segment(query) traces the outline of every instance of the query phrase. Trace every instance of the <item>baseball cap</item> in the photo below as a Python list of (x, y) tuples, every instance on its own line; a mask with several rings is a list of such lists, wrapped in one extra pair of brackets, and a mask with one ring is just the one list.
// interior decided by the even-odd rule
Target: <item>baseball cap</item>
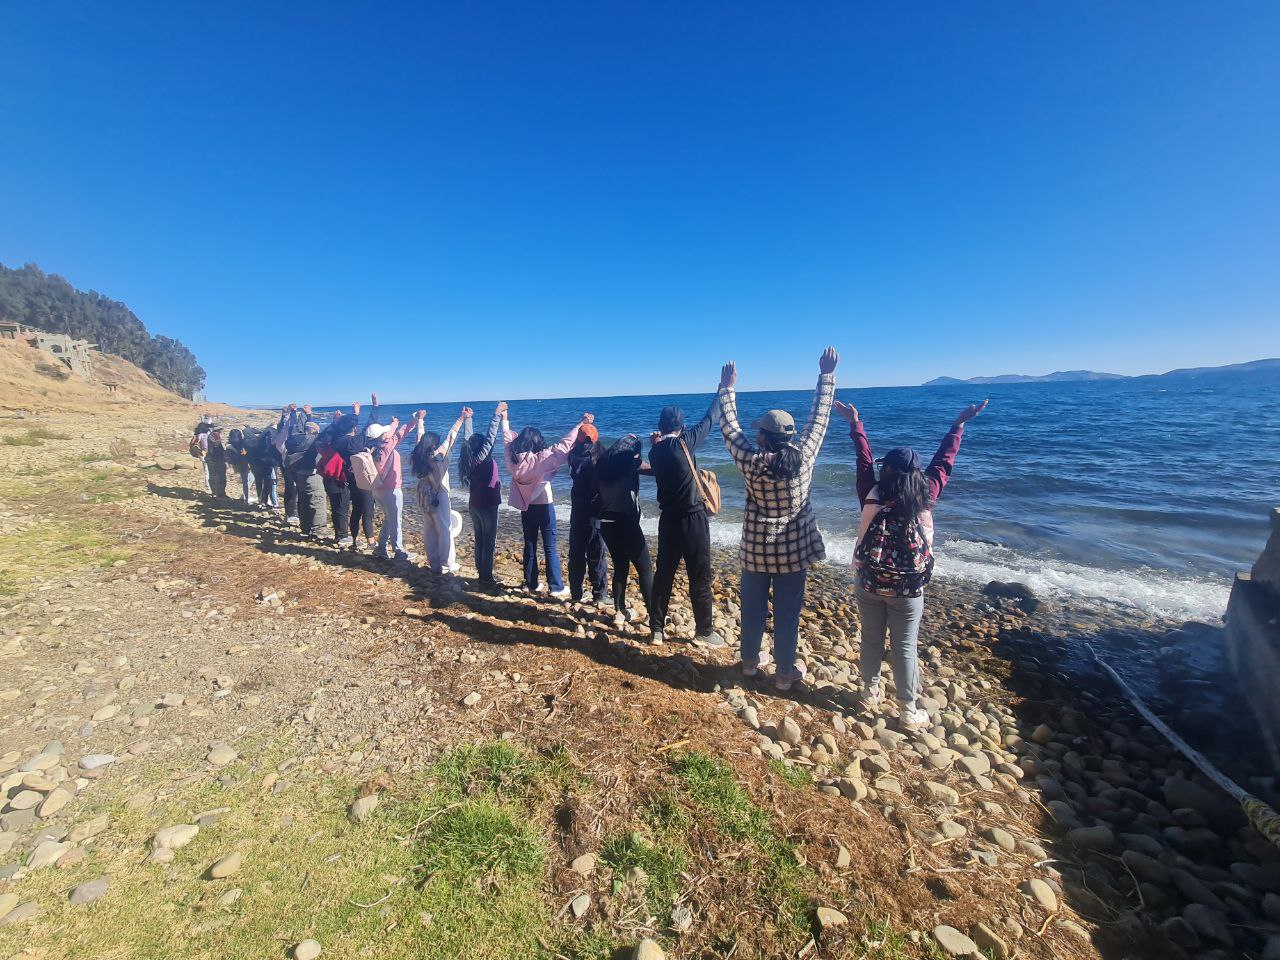
[(381, 438), (388, 429), (385, 425), (378, 423), (372, 423), (366, 428), (365, 433), (366, 438), (373, 440), (377, 440)]
[(914, 449), (907, 447), (901, 447), (890, 450), (879, 462), (883, 465), (899, 472), (908, 472), (921, 469), (921, 459)]
[(578, 439), (586, 438), (589, 442), (594, 443), (598, 441), (599, 437), (598, 429), (593, 424), (579, 424), (578, 433)]
[(787, 411), (774, 409), (768, 411), (753, 424), (753, 429), (761, 429), (771, 433), (780, 434), (789, 436), (795, 434), (795, 423), (793, 418)]

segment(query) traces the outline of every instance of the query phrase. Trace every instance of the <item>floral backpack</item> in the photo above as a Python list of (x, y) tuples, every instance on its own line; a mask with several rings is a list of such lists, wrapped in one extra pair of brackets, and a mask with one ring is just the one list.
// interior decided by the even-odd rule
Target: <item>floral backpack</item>
[(865, 590), (883, 595), (908, 597), (919, 596), (931, 579), (934, 563), (932, 548), (923, 524), (918, 517), (906, 517), (886, 505), (879, 510), (854, 551), (860, 586)]

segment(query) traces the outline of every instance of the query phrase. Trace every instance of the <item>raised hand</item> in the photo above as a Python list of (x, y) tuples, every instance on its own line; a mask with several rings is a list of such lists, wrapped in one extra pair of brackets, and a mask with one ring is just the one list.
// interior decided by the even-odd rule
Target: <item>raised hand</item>
[(358, 417), (360, 413), (361, 409), (361, 403), (357, 401), (352, 404), (354, 416)]
[(587, 424), (594, 424), (594, 415), (589, 412), (585, 412), (582, 417), (581, 422)]
[(820, 372), (823, 374), (830, 374), (834, 372), (838, 363), (839, 355), (833, 346), (828, 346), (819, 359)]
[(378, 396), (376, 392), (371, 394), (372, 405), (376, 407), (379, 405)]
[(736, 362), (731, 360), (722, 366), (719, 386), (722, 389), (735, 387), (737, 377)]
[(859, 421), (859, 413), (856, 406), (841, 401), (837, 399), (833, 401), (833, 406), (837, 413), (851, 424)]
[(415, 419), (420, 422), (424, 420), (427, 413), (427, 409), (421, 409), (416, 411), (414, 415)]
[(960, 426), (978, 415), (986, 408), (989, 403), (989, 399), (985, 399), (979, 404), (973, 404), (964, 409), (957, 417), (955, 421), (955, 425)]
[(498, 416), (502, 417), (506, 417), (508, 410), (508, 404), (505, 400), (497, 404), (495, 411)]
[(655, 430), (651, 433), (649, 437), (651, 446), (655, 444), (660, 440), (662, 436), (660, 432)]
[(459, 418), (461, 420), (471, 419), (474, 411), (471, 407), (463, 405)]

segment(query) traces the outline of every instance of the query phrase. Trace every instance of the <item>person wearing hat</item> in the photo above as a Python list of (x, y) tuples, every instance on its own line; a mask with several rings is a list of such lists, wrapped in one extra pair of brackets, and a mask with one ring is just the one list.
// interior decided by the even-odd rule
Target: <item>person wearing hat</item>
[(829, 346), (819, 358), (820, 373), (805, 427), (798, 432), (792, 415), (783, 410), (769, 410), (753, 424), (757, 441), (752, 445), (739, 425), (735, 389), (737, 373), (733, 360), (722, 368), (719, 393), (722, 431), (730, 454), (744, 475), (745, 498), (741, 550), (741, 658), (743, 674), (751, 678), (770, 662), (761, 645), (772, 593), (774, 631), (775, 687), (787, 691), (805, 676), (805, 665), (797, 659), (798, 629), (809, 565), (825, 558), (825, 547), (811, 507), (809, 495), (814, 466), (826, 433), (835, 389), (834, 375), (839, 355)]
[(568, 585), (572, 602), (581, 602), (584, 592), (584, 580), (589, 580), (593, 604), (602, 604), (607, 596), (608, 582), (608, 565), (601, 531), (597, 466), (601, 453), (598, 429), (592, 423), (579, 424), (577, 440), (569, 455), (568, 463), (572, 481), (569, 543), (567, 561)]
[(454, 529), (453, 513), (450, 500), (449, 464), (452, 447), (465, 422), (472, 417), (473, 409), (464, 406), (443, 441), (435, 431), (425, 431), (423, 420), (417, 420), (417, 443), (411, 456), (411, 469), (417, 480), (415, 494), (418, 507), (423, 520), (423, 539), (429, 570), (436, 574), (454, 574), (460, 567), (456, 560), (455, 539), (458, 530)]
[(402, 516), (403, 512), (402, 472), (401, 458), (397, 448), (410, 430), (425, 419), (426, 410), (418, 410), (412, 419), (402, 424), (394, 416), (387, 426), (374, 421), (365, 429), (365, 436), (374, 446), (374, 459), (377, 466), (377, 476), (373, 484), (372, 494), (375, 501), (384, 514), (378, 542), (372, 555), (381, 559), (412, 560), (416, 557), (406, 549), (403, 540)]
[(227, 473), (227, 452), (223, 439), (221, 426), (210, 422), (209, 429), (201, 435), (206, 472), (206, 479), (210, 494), (217, 499), (224, 499), (226, 495)]
[(348, 528), (351, 542), (339, 544), (356, 550), (359, 546), (359, 536), (363, 533), (366, 547), (370, 550), (375, 549), (375, 530), (374, 501), (372, 491), (362, 489), (354, 482), (352, 458), (361, 452), (372, 451), (377, 444), (366, 435), (368, 427), (379, 421), (379, 407), (377, 394), (373, 393), (371, 409), (364, 424), (359, 423), (361, 405), (358, 401), (352, 404), (352, 414), (342, 420), (342, 428), (333, 439), (334, 450), (341, 456), (348, 481), (347, 485), (350, 513)]
[(890, 659), (901, 724), (912, 729), (927, 725), (930, 716), (917, 705), (921, 686), (916, 642), (924, 608), (924, 589), (932, 575), (934, 527), (932, 509), (951, 476), (967, 422), (984, 410), (988, 401), (968, 406), (958, 415), (927, 468), (921, 470), (921, 457), (909, 447), (892, 448), (885, 456), (877, 479), (871, 448), (856, 407), (836, 401), (836, 411), (848, 421), (857, 459), (856, 487), (861, 513), (854, 563), (857, 574), (855, 592), (861, 619), (860, 669), (866, 703), (876, 707), (882, 700), (881, 670), (887, 633), (890, 643)]
[(692, 427), (686, 427), (682, 408), (673, 405), (662, 408), (648, 457), (660, 512), (658, 526), (656, 566), (652, 593), (651, 643), (662, 644), (675, 577), (681, 561), (685, 564), (694, 616), (696, 641), (712, 647), (724, 646), (724, 640), (713, 626), (713, 577), (710, 534), (710, 520), (697, 479), (696, 449), (709, 434), (719, 416), (718, 397), (713, 399), (702, 419)]

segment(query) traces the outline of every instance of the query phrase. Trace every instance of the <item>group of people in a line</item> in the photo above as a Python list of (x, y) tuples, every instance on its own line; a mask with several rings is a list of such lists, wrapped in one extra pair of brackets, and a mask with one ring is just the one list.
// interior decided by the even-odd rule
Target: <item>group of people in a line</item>
[[(861, 510), (855, 558), (855, 592), (862, 623), (860, 667), (866, 700), (878, 704), (886, 636), (901, 720), (910, 727), (928, 721), (917, 703), (920, 693), (917, 638), (933, 562), (933, 507), (948, 482), (967, 421), (985, 409), (986, 401), (961, 411), (927, 467), (910, 447), (893, 449), (876, 465), (858, 409), (835, 399), (836, 350), (828, 348), (819, 359), (819, 376), (806, 422), (801, 428), (785, 410), (770, 410), (746, 432), (738, 420), (735, 363), (723, 366), (717, 395), (699, 421), (689, 426), (679, 406), (663, 407), (647, 449), (634, 433), (604, 444), (592, 414), (586, 413), (559, 439), (550, 443), (535, 425), (513, 430), (505, 401), (497, 405), (484, 432), (473, 431), (474, 410), (464, 406), (444, 437), (425, 429), (425, 409), (405, 421), (382, 422), (376, 393), (363, 423), (358, 402), (323, 426), (309, 405), (290, 404), (267, 429), (222, 429), (206, 414), (194, 431), (190, 451), (203, 461), (208, 493), (225, 498), (228, 466), (238, 473), (242, 499), (278, 511), (278, 480), (282, 480), (286, 522), (350, 550), (364, 544), (376, 557), (413, 561), (403, 539), (403, 467), (399, 447), (413, 433), (416, 441), (409, 459), (429, 570), (445, 576), (459, 571), (455, 542), (463, 524), (452, 507), (451, 464), (457, 446), (456, 477), (466, 495), (474, 533), (474, 562), (480, 585), (497, 589), (494, 561), (503, 483), (494, 453), (500, 439), (509, 479), (508, 504), (521, 514), (524, 588), (577, 602), (613, 603), (615, 625), (647, 624), (651, 643), (663, 643), (676, 573), (685, 564), (697, 642), (716, 648), (726, 643), (714, 625), (710, 516), (720, 507), (715, 475), (699, 469), (696, 452), (717, 424), (745, 483), (741, 549), (740, 650), (742, 673), (751, 678), (772, 664), (776, 688), (787, 691), (804, 679), (805, 666), (796, 653), (808, 569), (826, 556), (808, 492), (833, 409), (848, 422), (856, 456), (856, 493)], [(567, 582), (562, 574), (552, 479), (566, 464), (571, 479)], [(656, 565), (641, 525), (640, 476), (654, 480), (659, 513)], [(634, 569), (643, 609), (627, 606), (629, 579)], [(771, 606), (773, 623), (773, 655), (762, 647)], [(375, 542), (375, 503), (382, 515)]]

